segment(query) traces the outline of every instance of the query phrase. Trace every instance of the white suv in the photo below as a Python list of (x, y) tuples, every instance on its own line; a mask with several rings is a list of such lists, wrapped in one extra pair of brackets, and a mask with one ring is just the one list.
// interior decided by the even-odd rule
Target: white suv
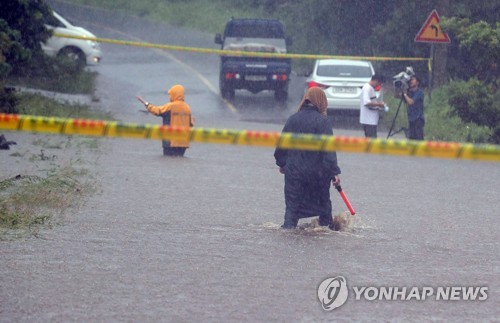
[[(41, 44), (44, 52), (49, 56), (64, 55), (83, 65), (87, 64), (91, 65), (95, 65), (99, 63), (102, 57), (102, 53), (99, 44), (93, 40), (89, 40), (66, 38), (53, 36), (46, 41), (47, 42)], [(53, 16), (46, 17), (46, 27), (55, 33), (81, 37), (96, 38), (96, 36), (84, 28), (72, 25), (72, 24), (55, 12), (53, 12)]]

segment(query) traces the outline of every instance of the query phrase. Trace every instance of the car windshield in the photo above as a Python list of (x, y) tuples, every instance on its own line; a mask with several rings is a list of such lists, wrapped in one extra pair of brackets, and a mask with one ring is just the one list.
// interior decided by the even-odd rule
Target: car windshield
[(368, 66), (341, 65), (319, 65), (317, 71), (317, 76), (338, 77), (351, 77), (355, 78), (362, 77), (372, 77), (372, 69)]
[(279, 23), (265, 22), (252, 23), (250, 22), (244, 22), (242, 23), (229, 23), (226, 28), (225, 33), (225, 37), (246, 38), (284, 38), (284, 32), (282, 28)]
[(65, 25), (58, 19), (53, 15), (49, 15), (44, 17), (44, 23), (47, 25), (55, 27), (65, 27)]

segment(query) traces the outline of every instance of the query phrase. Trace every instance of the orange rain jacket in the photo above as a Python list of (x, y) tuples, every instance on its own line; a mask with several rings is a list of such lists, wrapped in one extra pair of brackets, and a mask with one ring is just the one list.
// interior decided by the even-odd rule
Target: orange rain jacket
[[(185, 91), (183, 86), (179, 85), (175, 85), (168, 90), (170, 102), (162, 106), (155, 106), (149, 103), (147, 107), (148, 111), (163, 118), (163, 125), (179, 127), (194, 127), (194, 120), (192, 117), (191, 110), (188, 104), (184, 102), (184, 95)], [(189, 140), (187, 137), (186, 140), (174, 140), (170, 141), (170, 147), (189, 147)]]

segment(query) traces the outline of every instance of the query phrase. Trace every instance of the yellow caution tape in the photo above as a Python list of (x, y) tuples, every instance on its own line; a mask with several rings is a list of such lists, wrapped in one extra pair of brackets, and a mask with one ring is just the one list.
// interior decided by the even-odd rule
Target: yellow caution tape
[(93, 40), (102, 43), (140, 47), (161, 49), (175, 51), (183, 51), (201, 53), (214, 54), (232, 56), (268, 57), (279, 58), (310, 59), (344, 59), (359, 60), (382, 61), (430, 61), (430, 58), (414, 57), (386, 57), (364, 56), (343, 56), (327, 55), (305, 54), (275, 53), (223, 50), (170, 45), (159, 44), (120, 40), (104, 38), (92, 38), (81, 36), (76, 36), (56, 33), (53, 35), (57, 37), (87, 40)]
[(465, 159), (500, 162), (500, 145), (478, 145), (462, 143), (444, 142), (370, 139), (350, 137), (319, 135), (253, 131), (239, 131), (223, 129), (183, 128), (167, 126), (151, 125), (147, 124), (143, 125), (95, 120), (53, 118), (22, 115), (0, 114), (0, 129), (18, 131), (40, 132), (71, 135), (168, 140), (189, 140), (194, 142), (269, 147), (278, 147), (282, 149), (293, 149), (317, 151), (336, 151), (356, 153), (367, 153), (406, 156)]

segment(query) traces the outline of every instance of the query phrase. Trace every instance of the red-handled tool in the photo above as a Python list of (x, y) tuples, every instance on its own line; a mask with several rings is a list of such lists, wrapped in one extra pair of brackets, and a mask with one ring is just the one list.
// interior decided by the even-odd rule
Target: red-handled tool
[(340, 185), (335, 185), (335, 187), (340, 194), (340, 195), (351, 214), (351, 215), (355, 215), (355, 212), (347, 197), (343, 191)]

